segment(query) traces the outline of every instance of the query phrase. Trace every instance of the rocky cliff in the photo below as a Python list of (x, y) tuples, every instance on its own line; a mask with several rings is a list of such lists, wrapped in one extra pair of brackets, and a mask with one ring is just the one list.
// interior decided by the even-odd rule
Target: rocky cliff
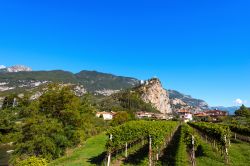
[(172, 112), (172, 110), (170, 104), (169, 95), (167, 91), (163, 88), (161, 83), (159, 79), (155, 78), (154, 78), (147, 81), (144, 81), (142, 85), (138, 88), (141, 95), (142, 100), (147, 103), (151, 103), (153, 107), (154, 107), (162, 113), (167, 114), (171, 114)]
[(31, 71), (33, 70), (29, 67), (22, 65), (17, 65), (9, 67), (5, 67), (4, 65), (0, 65), (0, 72), (16, 72), (27, 71)]

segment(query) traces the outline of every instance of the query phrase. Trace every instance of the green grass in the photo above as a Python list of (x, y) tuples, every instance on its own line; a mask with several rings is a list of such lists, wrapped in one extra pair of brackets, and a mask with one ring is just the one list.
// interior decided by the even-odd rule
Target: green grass
[(248, 143), (243, 142), (239, 141), (233, 141), (230, 148), (229, 153), (229, 161), (231, 165), (239, 166), (243, 166), (250, 165), (250, 144)]
[[(239, 141), (233, 141), (229, 150), (229, 165), (234, 166), (243, 166), (250, 165), (250, 144), (248, 143), (243, 142)], [(203, 140), (202, 145), (202, 147), (204, 151), (204, 155), (202, 156), (196, 157), (196, 160), (197, 166), (221, 166), (225, 165), (224, 162), (224, 157), (219, 155), (221, 154), (212, 149), (212, 148), (210, 144), (206, 144)]]
[[(107, 138), (107, 137), (104, 133), (99, 135), (92, 137), (88, 139), (83, 147), (77, 148), (71, 153), (73, 154), (58, 159), (49, 164), (49, 166), (87, 166), (102, 165), (101, 161), (105, 155), (104, 153), (105, 151), (105, 145)], [(243, 166), (250, 165), (250, 144), (248, 143), (243, 142), (239, 141), (232, 141), (229, 153), (230, 166)], [(204, 139), (202, 142), (202, 148), (204, 152), (204, 154), (200, 156), (196, 156), (196, 160), (197, 166), (224, 166), (224, 159), (222, 155), (221, 157), (219, 153), (214, 150), (213, 150), (210, 144), (205, 143)], [(121, 163), (124, 165), (131, 165), (128, 163)]]
[(101, 165), (97, 162), (103, 158), (105, 150), (105, 145), (107, 138), (107, 137), (103, 132), (102, 134), (89, 138), (83, 146), (74, 150), (71, 155), (66, 156), (58, 159), (50, 163), (49, 166), (86, 166)]
[(205, 143), (205, 141), (201, 140), (202, 146), (201, 145), (203, 153), (201, 156), (196, 156), (196, 162), (197, 166), (222, 166), (226, 165), (224, 163), (223, 156), (220, 155), (220, 153), (212, 149), (211, 145), (209, 143)]
[(176, 147), (177, 149), (175, 159), (175, 165), (180, 166), (185, 166), (190, 165), (189, 163), (189, 159), (188, 154), (186, 150), (187, 150), (187, 147), (184, 141), (184, 134), (182, 130), (181, 131), (180, 138), (178, 146)]

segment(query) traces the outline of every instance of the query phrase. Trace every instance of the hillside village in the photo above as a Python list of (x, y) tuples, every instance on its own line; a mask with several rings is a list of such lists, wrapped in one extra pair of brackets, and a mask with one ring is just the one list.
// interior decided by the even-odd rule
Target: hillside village
[[(175, 118), (180, 120), (181, 121), (185, 122), (198, 121), (206, 121), (219, 122), (228, 115), (228, 112), (227, 111), (215, 110), (205, 110), (200, 112), (196, 112), (196, 113), (186, 110), (180, 109), (175, 115), (175, 116), (167, 114), (168, 115), (161, 113), (143, 112), (144, 111), (138, 112), (135, 113), (135, 114), (138, 119), (146, 119), (165, 120), (170, 120)], [(97, 112), (96, 115), (97, 117), (102, 118), (105, 120), (111, 120), (116, 116), (116, 112)]]

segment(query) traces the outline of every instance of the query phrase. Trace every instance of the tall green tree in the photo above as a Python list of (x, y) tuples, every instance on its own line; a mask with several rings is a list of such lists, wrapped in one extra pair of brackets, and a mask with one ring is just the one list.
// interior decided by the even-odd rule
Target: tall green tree
[(58, 122), (58, 120), (51, 118), (47, 118), (46, 116), (42, 115), (36, 115), (36, 116), (28, 118), (24, 121), (24, 125), (23, 125), (21, 133), (22, 133), (22, 137), (18, 140), (16, 149), (14, 155), (20, 157), (27, 155), (27, 154), (33, 156), (40, 156), (49, 160), (54, 159), (64, 154), (64, 150), (65, 150), (69, 143), (68, 139), (65, 135), (62, 123)]
[(51, 85), (46, 93), (43, 94), (39, 99), (39, 106), (40, 112), (44, 113), (46, 116), (58, 119), (62, 122), (64, 126), (72, 126), (72, 128), (76, 128), (81, 127), (82, 123), (82, 119), (80, 110), (81, 108), (81, 102), (79, 98), (73, 93), (69, 87), (62, 87), (58, 85)]
[(250, 117), (250, 112), (249, 108), (248, 108), (244, 105), (242, 105), (239, 109), (235, 111), (235, 115), (237, 116)]

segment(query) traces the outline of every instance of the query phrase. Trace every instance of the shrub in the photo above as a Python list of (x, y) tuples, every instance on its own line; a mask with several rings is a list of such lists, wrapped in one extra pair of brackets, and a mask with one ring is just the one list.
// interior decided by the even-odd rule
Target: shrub
[(47, 166), (47, 161), (45, 159), (33, 156), (31, 157), (30, 157), (24, 160), (17, 162), (16, 166)]

